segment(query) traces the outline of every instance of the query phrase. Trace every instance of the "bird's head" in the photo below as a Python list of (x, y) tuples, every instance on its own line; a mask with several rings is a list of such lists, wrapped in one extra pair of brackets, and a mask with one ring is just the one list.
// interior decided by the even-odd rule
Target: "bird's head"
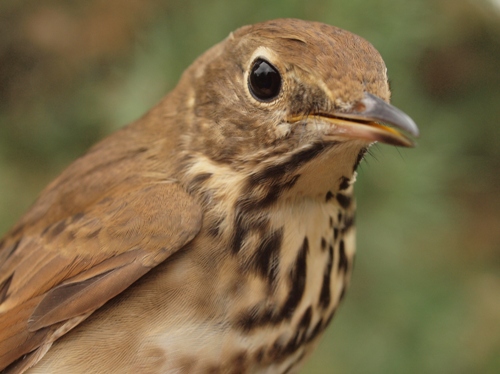
[(237, 167), (256, 165), (269, 159), (270, 155), (288, 158), (312, 147), (331, 150), (330, 155), (334, 160), (336, 153), (354, 161), (362, 150), (375, 141), (400, 146), (412, 146), (413, 142), (408, 135), (418, 136), (418, 128), (408, 116), (389, 104), (390, 93), (385, 65), (380, 55), (370, 43), (351, 33), (329, 25), (292, 19), (281, 19), (243, 27), (204, 54), (190, 67), (182, 78), (180, 87), (189, 87), (187, 103), (192, 114), (188, 120), (191, 127), (190, 148), (200, 150), (215, 162), (226, 162)]

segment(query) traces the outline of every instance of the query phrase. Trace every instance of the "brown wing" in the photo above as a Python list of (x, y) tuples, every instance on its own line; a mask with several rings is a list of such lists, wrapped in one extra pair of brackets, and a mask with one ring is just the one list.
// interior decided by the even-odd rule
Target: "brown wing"
[(46, 227), (39, 235), (23, 236), (10, 243), (8, 237), (0, 254), (0, 371), (23, 355), (36, 350), (32, 364), (41, 358), (52, 342), (82, 321), (95, 310), (128, 287), (140, 277), (188, 243), (200, 230), (202, 213), (200, 207), (178, 184), (171, 182), (152, 182), (145, 184), (118, 188), (85, 210)]

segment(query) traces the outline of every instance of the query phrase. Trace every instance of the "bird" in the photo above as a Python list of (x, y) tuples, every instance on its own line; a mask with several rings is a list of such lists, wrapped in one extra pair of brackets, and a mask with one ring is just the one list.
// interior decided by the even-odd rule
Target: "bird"
[(413, 147), (420, 132), (412, 118), (391, 104), (386, 65), (377, 50), (363, 38), (331, 25), (296, 19), (277, 19), (241, 27), (199, 57), (182, 75), (176, 87), (142, 117), (102, 140), (66, 168), (40, 195), (20, 221), (0, 240), (0, 372), (11, 373), (297, 373), (316, 346), (335, 313), (349, 285), (355, 251), (355, 202), (353, 191), (357, 168), (371, 144), (378, 142), (394, 146)]

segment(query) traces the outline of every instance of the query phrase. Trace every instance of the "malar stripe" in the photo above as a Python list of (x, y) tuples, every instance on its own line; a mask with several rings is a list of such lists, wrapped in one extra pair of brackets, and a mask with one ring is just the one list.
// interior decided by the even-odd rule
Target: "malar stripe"
[(293, 154), (285, 161), (274, 165), (269, 166), (263, 170), (251, 175), (249, 179), (249, 184), (252, 186), (258, 186), (271, 180), (275, 180), (294, 172), (298, 168), (320, 155), (327, 149), (338, 143), (336, 142), (331, 142), (329, 143), (315, 143), (311, 146), (309, 148), (303, 149)]

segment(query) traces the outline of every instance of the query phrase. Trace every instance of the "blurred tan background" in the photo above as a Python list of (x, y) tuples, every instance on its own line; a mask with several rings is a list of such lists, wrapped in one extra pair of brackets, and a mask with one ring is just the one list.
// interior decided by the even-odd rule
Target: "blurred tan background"
[(358, 254), (353, 281), (348, 295), (305, 373), (500, 373), (500, 0), (301, 0), (279, 1), (247, 0), (95, 0), (79, 1), (1, 0), (0, 5), (0, 234), (6, 231), (34, 201), (38, 192), (66, 166), (97, 140), (141, 115), (174, 86), (181, 73), (197, 56), (241, 25), (279, 17), (293, 17), (321, 21), (345, 28), (370, 40), (386, 59), (393, 90), (393, 103), (411, 115), (419, 125), (422, 135), (417, 148), (409, 150), (376, 145), (359, 171), (357, 188), (358, 206)]

